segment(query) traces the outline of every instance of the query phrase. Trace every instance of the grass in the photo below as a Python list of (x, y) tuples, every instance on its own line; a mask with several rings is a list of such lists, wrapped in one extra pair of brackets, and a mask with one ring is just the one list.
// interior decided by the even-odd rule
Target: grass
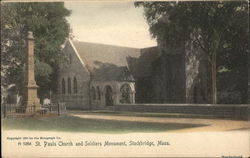
[(10, 130), (14, 129), (23, 130), (49, 131), (75, 132), (81, 132), (102, 133), (119, 133), (142, 132), (160, 132), (172, 130), (204, 126), (205, 125), (189, 124), (167, 123), (154, 123), (138, 122), (124, 121), (102, 120), (88, 119), (71, 116), (65, 116), (49, 117), (19, 118), (7, 118), (2, 120), (2, 128), (5, 130)]
[(89, 111), (82, 112), (82, 111), (79, 113), (83, 114), (100, 115), (106, 115), (121, 116), (125, 116), (142, 117), (150, 117), (167, 118), (189, 118), (206, 119), (215, 119), (232, 120), (246, 120), (244, 119), (235, 117), (231, 118), (228, 116), (220, 116), (206, 115), (192, 114), (188, 114), (170, 113), (157, 113), (139, 112), (126, 112), (108, 111), (95, 111), (87, 112)]

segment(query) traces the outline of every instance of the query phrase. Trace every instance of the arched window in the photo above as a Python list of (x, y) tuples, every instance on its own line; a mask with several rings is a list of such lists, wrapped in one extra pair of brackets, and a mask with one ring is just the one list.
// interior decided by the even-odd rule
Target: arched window
[(99, 85), (97, 88), (97, 99), (100, 100), (101, 99), (101, 95)]
[(77, 81), (75, 77), (74, 76), (73, 85), (74, 93), (77, 93)]
[(62, 86), (62, 94), (65, 94), (65, 81), (63, 77), (61, 84)]
[(92, 99), (95, 100), (96, 98), (96, 92), (94, 87), (92, 87), (91, 90)]
[(131, 89), (129, 85), (127, 84), (123, 84), (125, 85), (122, 85), (120, 91), (121, 93), (121, 97), (120, 102), (123, 103), (131, 103)]
[(72, 62), (72, 57), (70, 53), (69, 55), (69, 64), (73, 63)]
[(68, 94), (71, 94), (71, 80), (72, 79), (68, 78)]

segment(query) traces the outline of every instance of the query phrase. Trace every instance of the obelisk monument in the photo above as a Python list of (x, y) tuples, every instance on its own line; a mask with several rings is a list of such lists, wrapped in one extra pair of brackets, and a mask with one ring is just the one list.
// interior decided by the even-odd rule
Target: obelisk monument
[(28, 32), (26, 42), (26, 57), (25, 66), (26, 64), (25, 71), (25, 79), (24, 86), (23, 101), (22, 105), (24, 109), (23, 112), (28, 113), (33, 113), (42, 108), (41, 107), (39, 100), (37, 96), (37, 91), (38, 87), (35, 80), (35, 73), (34, 54), (34, 39), (33, 34), (32, 32)]

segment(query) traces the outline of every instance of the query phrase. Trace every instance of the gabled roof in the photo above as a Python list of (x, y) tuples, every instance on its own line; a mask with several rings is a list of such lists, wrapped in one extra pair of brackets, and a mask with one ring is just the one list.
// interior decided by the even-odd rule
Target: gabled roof
[(79, 54), (81, 58), (87, 66), (89, 70), (89, 71), (93, 71), (95, 67), (96, 67), (95, 62), (99, 62), (111, 64), (118, 66), (128, 66), (127, 59), (127, 57), (131, 57), (138, 58), (140, 55), (140, 49), (134, 48), (125, 47), (108, 45), (91, 43), (75, 41), (71, 42), (73, 43)]
[(86, 65), (94, 80), (105, 80), (134, 81), (134, 77), (141, 77), (150, 76), (152, 70), (151, 63), (156, 60), (159, 56), (159, 52), (157, 47), (153, 47), (141, 49), (109, 45), (83, 42), (75, 41), (69, 41), (73, 46), (74, 50), (84, 65)]

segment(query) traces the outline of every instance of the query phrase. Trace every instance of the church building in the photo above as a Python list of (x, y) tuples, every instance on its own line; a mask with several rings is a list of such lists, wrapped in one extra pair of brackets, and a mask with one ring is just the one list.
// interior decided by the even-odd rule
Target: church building
[(67, 109), (79, 109), (83, 110), (104, 109), (112, 110), (114, 105), (123, 104), (146, 103), (206, 103), (208, 96), (206, 62), (195, 59), (196, 56), (189, 55), (189, 52), (195, 52), (195, 50), (189, 49), (175, 50), (177, 49), (162, 49), (161, 45), (147, 48), (133, 48), (100, 44), (75, 41), (68, 40), (63, 50), (67, 60), (61, 67), (58, 73), (58, 79), (56, 101), (66, 103)]
[(135, 96), (136, 90), (135, 79), (130, 69), (131, 68), (128, 64), (128, 60), (131, 58), (136, 59), (140, 57), (142, 53), (142, 49), (124, 47), (90, 43), (68, 40), (66, 43), (63, 51), (67, 58), (67, 62), (63, 65), (61, 67), (58, 73), (58, 78), (57, 93), (56, 97), (57, 101), (66, 103), (68, 109), (74, 109), (112, 109), (113, 105), (118, 104), (135, 103)]

